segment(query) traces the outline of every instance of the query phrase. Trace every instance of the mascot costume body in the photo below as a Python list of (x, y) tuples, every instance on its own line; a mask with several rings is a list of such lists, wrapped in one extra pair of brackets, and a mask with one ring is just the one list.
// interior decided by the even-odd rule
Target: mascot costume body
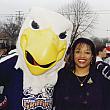
[(9, 55), (1, 60), (0, 67), (0, 83), (1, 91), (0, 93), (5, 97), (3, 101), (1, 107), (3, 107), (7, 104), (7, 110), (51, 110), (52, 106), (52, 100), (53, 88), (56, 83), (57, 79), (57, 73), (59, 69), (63, 67), (64, 63), (64, 56), (68, 46), (69, 46), (70, 39), (72, 30), (72, 23), (63, 16), (55, 12), (40, 8), (32, 8), (22, 27), (18, 38), (16, 48), (17, 46), (16, 53)]

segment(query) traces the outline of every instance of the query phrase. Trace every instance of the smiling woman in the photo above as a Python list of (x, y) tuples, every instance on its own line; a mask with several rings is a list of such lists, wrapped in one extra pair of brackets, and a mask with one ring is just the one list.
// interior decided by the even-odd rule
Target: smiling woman
[[(54, 104), (55, 110), (109, 110), (110, 108), (110, 81), (103, 76), (101, 71), (97, 70), (96, 67), (95, 60), (96, 58), (95, 47), (92, 41), (86, 38), (78, 38), (78, 39), (74, 41), (73, 45), (72, 45), (70, 54), (69, 63), (64, 68), (59, 71), (58, 76), (58, 80), (55, 86), (54, 91), (53, 100), (54, 98)], [(110, 67), (109, 68), (110, 70)]]

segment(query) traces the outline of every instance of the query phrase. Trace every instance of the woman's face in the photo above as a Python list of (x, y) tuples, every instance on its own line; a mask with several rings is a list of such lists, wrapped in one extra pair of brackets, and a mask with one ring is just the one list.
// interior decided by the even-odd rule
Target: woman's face
[(74, 57), (75, 67), (84, 68), (89, 68), (90, 66), (91, 61), (93, 56), (91, 50), (90, 46), (86, 44), (82, 43), (81, 43), (77, 44), (77, 45), (74, 52)]

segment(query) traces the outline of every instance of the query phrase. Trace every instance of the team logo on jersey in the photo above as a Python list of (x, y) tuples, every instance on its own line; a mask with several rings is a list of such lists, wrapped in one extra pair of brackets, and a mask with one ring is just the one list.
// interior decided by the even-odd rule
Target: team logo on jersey
[(35, 95), (36, 94), (32, 94), (32, 89), (30, 86), (29, 88), (24, 90), (23, 95), (24, 93), (25, 98), (22, 99), (22, 105), (24, 109), (24, 110), (27, 109), (25, 110), (30, 110), (38, 108), (42, 108), (44, 110), (44, 109), (49, 110), (53, 109), (52, 108), (52, 103), (53, 89), (53, 85), (47, 85), (49, 84), (45, 85), (43, 89), (37, 94)]
[(51, 110), (52, 106), (52, 99), (41, 98), (29, 97), (27, 98), (23, 98), (22, 101), (22, 105), (24, 108), (25, 109), (29, 109), (27, 110), (34, 109), (35, 109), (39, 107), (43, 109), (50, 110)]

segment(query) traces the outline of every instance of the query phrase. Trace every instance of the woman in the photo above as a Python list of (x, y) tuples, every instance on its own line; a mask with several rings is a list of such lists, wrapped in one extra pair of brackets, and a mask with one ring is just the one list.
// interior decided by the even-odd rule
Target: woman
[(95, 53), (95, 47), (92, 41), (88, 39), (84, 38), (78, 38), (74, 43), (71, 50), (71, 54), (69, 59), (70, 63), (65, 66), (67, 67), (65, 67), (59, 71), (58, 76), (58, 80), (54, 90), (53, 100), (54, 98), (53, 104), (55, 108), (55, 110), (110, 110), (110, 81), (106, 78), (98, 71), (96, 70), (95, 63), (96, 56)]

